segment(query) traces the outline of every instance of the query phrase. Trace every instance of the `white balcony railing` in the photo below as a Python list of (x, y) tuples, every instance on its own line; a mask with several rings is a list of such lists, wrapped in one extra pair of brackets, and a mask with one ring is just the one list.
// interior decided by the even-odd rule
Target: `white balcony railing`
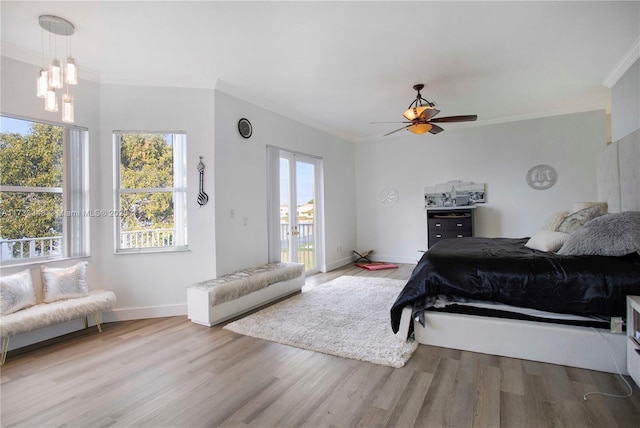
[(121, 232), (120, 239), (120, 249), (133, 249), (146, 248), (169, 247), (174, 245), (174, 229), (150, 229), (148, 230), (140, 230), (124, 232)]
[[(63, 239), (62, 235), (53, 237), (26, 238), (18, 239), (0, 239), (0, 260), (4, 262), (20, 260), (36, 259), (46, 257), (62, 257)], [(143, 230), (122, 232), (120, 237), (121, 249), (131, 249), (144, 248), (165, 247), (174, 245), (174, 229), (152, 229), (148, 230)]]
[(52, 237), (27, 238), (17, 239), (4, 239), (0, 240), (0, 261), (6, 261), (30, 259), (45, 257), (54, 257), (62, 255), (62, 236), (56, 236)]

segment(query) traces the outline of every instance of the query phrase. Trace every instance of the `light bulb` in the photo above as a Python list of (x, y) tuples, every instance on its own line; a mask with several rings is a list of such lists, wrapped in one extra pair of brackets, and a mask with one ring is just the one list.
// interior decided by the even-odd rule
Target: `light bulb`
[(54, 88), (49, 87), (46, 93), (45, 100), (45, 110), (51, 112), (57, 112), (58, 110), (58, 102), (55, 90)]
[(77, 85), (78, 83), (77, 68), (75, 62), (75, 61), (72, 57), (68, 57), (67, 59), (66, 68), (66, 83), (70, 85)]
[(418, 123), (407, 127), (409, 128), (406, 129), (415, 134), (423, 134), (427, 132), (432, 129), (432, 125), (430, 124), (422, 123)]
[(54, 59), (51, 64), (49, 68), (49, 86), (58, 89), (63, 87), (63, 71), (58, 60)]
[(48, 71), (45, 69), (41, 69), (37, 78), (37, 96), (41, 98), (45, 98), (48, 87)]
[(62, 121), (68, 123), (74, 123), (74, 99), (69, 94), (65, 94), (62, 98)]

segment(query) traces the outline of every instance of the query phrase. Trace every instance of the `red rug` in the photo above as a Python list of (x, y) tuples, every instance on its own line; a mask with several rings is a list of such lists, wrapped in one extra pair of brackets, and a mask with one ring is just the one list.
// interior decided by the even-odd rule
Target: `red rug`
[(371, 270), (394, 269), (399, 267), (396, 265), (391, 263), (381, 262), (371, 262), (367, 263), (356, 263), (355, 266), (365, 269), (370, 270)]

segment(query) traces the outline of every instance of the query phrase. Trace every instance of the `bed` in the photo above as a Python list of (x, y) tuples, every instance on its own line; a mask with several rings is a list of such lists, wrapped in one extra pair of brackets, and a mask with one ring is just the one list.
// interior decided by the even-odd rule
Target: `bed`
[[(573, 256), (535, 250), (524, 246), (529, 239), (491, 238), (460, 238), (441, 241), (425, 252), (391, 310), (392, 329), (397, 333), (404, 306), (411, 305), (413, 318), (420, 318), (425, 308), (458, 313), (469, 313), (481, 308), (485, 314), (507, 318), (534, 319), (544, 322), (584, 325), (605, 328), (609, 327), (611, 317), (624, 317), (626, 310), (626, 295), (640, 295), (640, 255), (636, 252), (617, 257), (593, 255)], [(480, 304), (479, 302), (493, 302), (495, 307)], [(565, 317), (555, 317), (556, 313)]]
[[(441, 241), (429, 249), (419, 262), (391, 310), (391, 323), (394, 331), (403, 341), (413, 334), (418, 343), (611, 372), (626, 372), (626, 336), (612, 332), (621, 328), (619, 319), (626, 316), (626, 295), (640, 295), (640, 202), (639, 162), (626, 162), (630, 152), (640, 157), (640, 139), (633, 135), (631, 142), (618, 142), (634, 146), (635, 150), (629, 150), (615, 143), (607, 148), (598, 159), (598, 175), (605, 183), (597, 187), (599, 196), (618, 212), (591, 217), (567, 230), (559, 251), (528, 248), (529, 239), (491, 238), (464, 238)], [(623, 228), (608, 224), (624, 218), (633, 220)], [(625, 153), (625, 161), (619, 160), (620, 153)]]

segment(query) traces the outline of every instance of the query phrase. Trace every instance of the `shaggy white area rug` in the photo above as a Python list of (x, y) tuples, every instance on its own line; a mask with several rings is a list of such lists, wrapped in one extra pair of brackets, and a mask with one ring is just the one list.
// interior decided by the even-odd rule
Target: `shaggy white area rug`
[(342, 276), (234, 322), (227, 324), (224, 328), (237, 333), (332, 355), (398, 368), (404, 366), (418, 345), (415, 341), (406, 342), (399, 340), (392, 332), (390, 322), (390, 308), (407, 281), (386, 278)]

